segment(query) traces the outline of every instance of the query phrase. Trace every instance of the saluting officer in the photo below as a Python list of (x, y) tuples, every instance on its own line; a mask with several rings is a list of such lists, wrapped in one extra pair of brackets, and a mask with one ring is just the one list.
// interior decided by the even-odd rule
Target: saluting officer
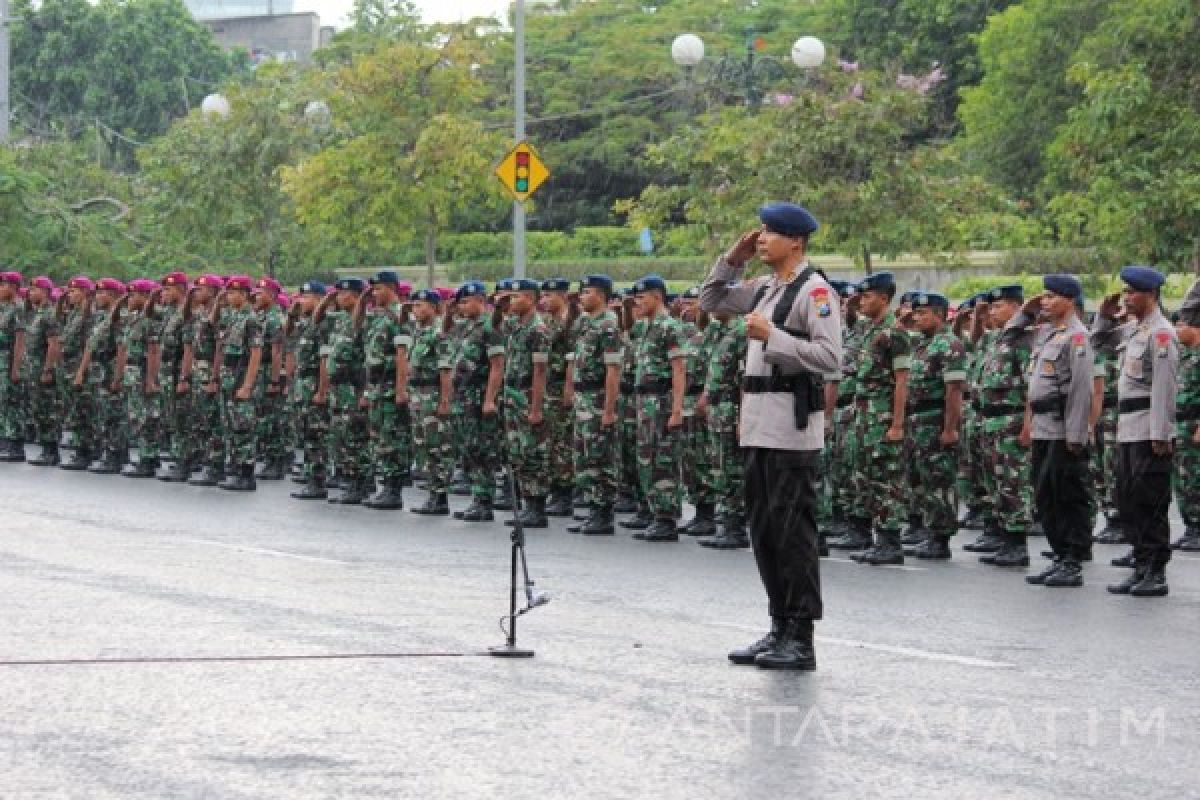
[(1088, 444), (1092, 432), (1090, 423), (1093, 398), (1093, 354), (1087, 331), (1077, 313), (1077, 305), (1082, 305), (1083, 289), (1078, 279), (1069, 275), (1048, 275), (1042, 280), (1046, 292), (1028, 301), (1008, 323), (1006, 329), (1021, 329), (1034, 322), (1039, 309), (1045, 320), (1036, 330), (1030, 369), (1024, 427), (1019, 437), (1024, 446), (1032, 446), (1032, 472), (1034, 484), (1034, 504), (1054, 556), (1053, 563), (1038, 574), (1026, 577), (1028, 583), (1053, 587), (1078, 587), (1083, 585), (1082, 565), (1091, 545)]
[[(763, 668), (816, 669), (812, 624), (822, 616), (815, 498), (824, 436), (823, 389), (819, 378), (840, 368), (842, 345), (841, 320), (838, 302), (828, 282), (807, 263), (807, 244), (819, 224), (807, 210), (790, 202), (765, 206), (760, 212), (761, 227), (744, 235), (716, 264), (701, 290), (701, 307), (710, 312), (746, 313), (748, 340), (740, 439), (746, 451), (747, 506), (754, 554), (768, 598), (772, 624), (770, 632), (756, 643), (728, 654), (734, 664), (755, 664)], [(772, 270), (772, 274), (738, 284), (748, 262), (756, 255)]]
[[(1120, 276), (1125, 285), (1121, 300), (1130, 319), (1123, 327), (1124, 348), (1118, 385), (1117, 472), (1117, 496), (1121, 517), (1132, 544), (1134, 573), (1121, 583), (1108, 587), (1110, 593), (1147, 597), (1161, 597), (1169, 594), (1164, 572), (1170, 557), (1168, 510), (1171, 502), (1172, 457), (1176, 432), (1176, 401), (1179, 344), (1176, 332), (1159, 308), (1159, 293), (1166, 276), (1150, 267), (1130, 266), (1121, 270)], [(1115, 327), (1116, 296), (1104, 300), (1094, 325), (1098, 334)]]

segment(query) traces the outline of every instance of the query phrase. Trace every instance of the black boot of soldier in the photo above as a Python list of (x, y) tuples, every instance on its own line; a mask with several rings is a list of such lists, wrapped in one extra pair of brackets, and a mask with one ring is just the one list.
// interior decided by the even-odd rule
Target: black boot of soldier
[(570, 490), (561, 490), (561, 489), (552, 493), (545, 507), (545, 515), (549, 517), (569, 517), (573, 516), (574, 508)]
[(620, 514), (634, 513), (639, 510), (636, 498), (633, 494), (627, 492), (623, 492), (618, 494), (617, 500), (614, 506), (614, 512)]
[(97, 458), (88, 466), (87, 471), (96, 474), (116, 474), (120, 472), (121, 466), (119, 456), (113, 451), (107, 451)]
[(583, 535), (596, 536), (615, 535), (614, 512), (612, 505), (605, 507), (599, 507), (595, 509), (591, 518), (585, 523), (580, 531)]
[(747, 666), (754, 665), (756, 657), (775, 648), (784, 632), (786, 621), (783, 617), (774, 617), (769, 632), (763, 637), (751, 645), (729, 652), (727, 657), (733, 664)]
[(28, 463), (33, 466), (46, 467), (57, 466), (60, 462), (59, 452), (57, 443), (41, 444), (41, 451), (38, 456), (28, 460)]
[(1165, 570), (1161, 568), (1149, 568), (1142, 580), (1132, 587), (1129, 593), (1135, 597), (1164, 597), (1168, 595), (1169, 589), (1165, 576)]
[(998, 551), (1003, 544), (1003, 532), (995, 528), (989, 528), (973, 542), (969, 543), (963, 547), (965, 551), (978, 553), (992, 553)]
[(91, 460), (87, 452), (81, 448), (75, 448), (69, 455), (60, 465), (60, 469), (72, 471), (81, 471), (86, 470), (89, 465)]
[(1128, 542), (1122, 522), (1119, 517), (1115, 516), (1106, 516), (1106, 525), (1100, 532), (1093, 535), (1093, 542), (1100, 544), (1123, 544)]
[(203, 465), (197, 472), (192, 474), (186, 483), (196, 486), (216, 486), (218, 482), (215, 469), (209, 465)]
[(120, 473), (123, 477), (143, 479), (154, 477), (155, 471), (155, 465), (150, 461), (144, 459), (140, 459), (136, 462), (132, 462), (124, 466)]
[(19, 439), (5, 439), (0, 450), (0, 462), (18, 463), (26, 461), (23, 441)]
[(865, 555), (860, 559), (860, 563), (876, 566), (903, 565), (905, 557), (898, 532), (878, 533), (878, 541), (874, 550)]
[(744, 549), (750, 546), (749, 538), (745, 526), (745, 520), (742, 515), (730, 514), (726, 518), (722, 531), (718, 535), (700, 541), (699, 545), (705, 548), (723, 550)]
[(189, 475), (189, 466), (187, 462), (181, 462), (177, 461), (161, 467), (156, 474), (157, 479), (165, 482), (180, 483), (187, 482)]
[(449, 516), (449, 510), (447, 494), (443, 492), (429, 492), (424, 503), (420, 506), (410, 509), (411, 513), (422, 515)]
[(995, 553), (981, 556), (979, 562), (1000, 567), (1026, 567), (1030, 565), (1030, 561), (1025, 534), (1005, 534), (1005, 544)]
[(468, 522), (486, 522), (494, 520), (493, 504), (485, 498), (474, 498), (471, 505), (464, 512), (460, 518), (456, 513), (456, 517)]
[(870, 531), (870, 522), (859, 519), (849, 519), (846, 532), (842, 537), (830, 541), (828, 546), (832, 549), (861, 551), (871, 547), (873, 543)]
[(909, 515), (908, 519), (908, 523), (901, 535), (901, 541), (902, 545), (911, 546), (919, 545), (925, 542), (929, 537), (930, 531), (924, 527), (923, 518), (919, 515)]
[(927, 560), (948, 560), (952, 558), (952, 553), (949, 543), (951, 536), (931, 533), (924, 542), (915, 549), (915, 555), (918, 559)]
[(365, 479), (347, 479), (344, 483), (344, 487), (340, 495), (335, 498), (331, 497), (326, 501), (333, 504), (350, 505), (361, 505), (367, 496), (367, 488)]
[[(816, 669), (816, 660), (813, 639), (813, 620), (795, 618), (788, 618), (782, 632), (774, 646), (768, 650), (757, 655), (753, 663), (760, 668), (767, 669), (811, 671)], [(898, 534), (895, 546), (899, 547)]]
[(223, 490), (236, 491), (256, 491), (256, 484), (254, 476), (254, 464), (240, 466), (233, 469), (230, 473), (218, 486)]
[(973, 509), (968, 507), (967, 513), (959, 521), (959, 527), (969, 529), (983, 529), (983, 517), (982, 512), (978, 509)]
[(567, 533), (577, 534), (582, 533), (583, 529), (595, 518), (599, 508), (590, 508), (586, 514), (578, 512), (574, 513), (574, 522), (566, 527)]
[(658, 518), (647, 530), (634, 534), (632, 538), (649, 542), (676, 542), (679, 538), (675, 520), (668, 517)]
[(1136, 567), (1124, 580), (1116, 584), (1111, 584), (1106, 587), (1106, 591), (1111, 594), (1124, 595), (1130, 594), (1133, 587), (1141, 583), (1146, 576), (1148, 569), (1141, 567)]
[(1061, 562), (1058, 570), (1044, 579), (1042, 585), (1047, 587), (1058, 588), (1076, 588), (1084, 586), (1082, 566), (1080, 561), (1075, 558), (1064, 558)]
[(692, 519), (679, 528), (680, 532), (692, 536), (712, 536), (718, 531), (715, 519), (715, 505), (711, 503), (698, 503), (696, 506), (695, 515)]
[(280, 459), (276, 458), (268, 458), (261, 467), (255, 474), (256, 479), (271, 481), (282, 480), (284, 476), (284, 466)]
[(381, 487), (373, 494), (364, 501), (363, 505), (369, 508), (379, 510), (397, 510), (403, 508), (403, 498), (399, 478), (388, 478), (383, 480)]
[(620, 527), (632, 530), (645, 530), (655, 523), (655, 517), (646, 509), (638, 509), (637, 514), (631, 519), (622, 521), (618, 523)]
[[(527, 528), (548, 528), (548, 522), (546, 511), (546, 497), (531, 497), (524, 500), (525, 509), (520, 516), (522, 527)], [(504, 524), (513, 526), (513, 520), (509, 520)]]
[(291, 492), (290, 496), (296, 499), (326, 499), (328, 496), (328, 491), (326, 487), (325, 477), (323, 473), (313, 473), (302, 488)]

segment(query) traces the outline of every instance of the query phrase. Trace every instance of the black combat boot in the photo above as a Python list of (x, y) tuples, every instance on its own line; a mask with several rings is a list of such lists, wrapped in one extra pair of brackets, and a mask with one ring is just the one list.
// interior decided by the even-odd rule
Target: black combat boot
[(595, 508), (591, 518), (585, 523), (580, 531), (583, 535), (596, 536), (615, 535), (614, 516), (613, 506)]
[(276, 458), (268, 457), (264, 462), (261, 468), (256, 471), (255, 476), (256, 480), (262, 480), (271, 481), (282, 480), (284, 476), (284, 465), (280, 458)]
[(41, 445), (41, 451), (38, 456), (28, 460), (28, 462), (31, 466), (46, 467), (59, 466), (60, 460), (58, 445), (55, 441), (54, 443), (45, 443)]
[[(767, 669), (811, 671), (816, 669), (816, 660), (813, 639), (813, 620), (792, 617), (787, 619), (783, 629), (774, 646), (755, 657), (754, 664), (760, 668)], [(899, 535), (896, 534), (895, 548), (899, 549)]]
[(645, 530), (655, 523), (655, 517), (646, 509), (639, 509), (633, 518), (619, 522), (619, 526), (626, 529), (635, 530)]
[(1111, 559), (1110, 564), (1115, 567), (1126, 568), (1136, 568), (1136, 562), (1133, 549), (1123, 556)]
[(1128, 540), (1122, 522), (1116, 515), (1110, 516), (1106, 516), (1106, 525), (1100, 532), (1093, 535), (1093, 542), (1100, 544), (1125, 544)]
[(471, 494), (471, 485), (464, 471), (460, 469), (456, 469), (452, 475), (448, 492), (457, 496), (466, 496)]
[(940, 534), (931, 534), (923, 543), (916, 548), (915, 556), (919, 559), (926, 560), (948, 560), (952, 558), (952, 553), (949, 543), (951, 536)]
[(256, 491), (256, 484), (254, 476), (254, 464), (235, 466), (226, 478), (217, 485), (220, 489), (232, 491)]
[(343, 482), (344, 487), (341, 492), (337, 497), (331, 497), (326, 500), (331, 504), (352, 505), (361, 505), (367, 496), (366, 480), (362, 479), (351, 479), (347, 478)]
[(1005, 544), (997, 552), (979, 557), (981, 563), (1002, 567), (1028, 567), (1030, 562), (1025, 536), (1021, 534), (1011, 534), (1005, 533)]
[(870, 551), (860, 559), (860, 563), (876, 566), (903, 565), (905, 557), (900, 541), (900, 534), (895, 532), (878, 533), (878, 541), (874, 551)]
[(25, 461), (24, 445), (21, 439), (5, 439), (0, 441), (0, 462), (19, 463)]
[(1056, 574), (1060, 570), (1062, 563), (1061, 559), (1056, 558), (1040, 572), (1033, 575), (1027, 575), (1025, 578), (1026, 583), (1033, 585), (1043, 585), (1046, 579)]
[(314, 472), (307, 480), (305, 486), (290, 493), (291, 498), (306, 500), (309, 499), (326, 499), (328, 496), (324, 474)]
[(87, 471), (96, 474), (115, 474), (119, 473), (121, 469), (120, 456), (114, 451), (106, 451), (103, 455), (94, 460), (87, 468)]
[(969, 507), (963, 518), (959, 520), (959, 528), (978, 530), (983, 530), (983, 515), (981, 510)]
[(86, 470), (89, 465), (91, 460), (87, 452), (83, 448), (78, 448), (71, 452), (68, 458), (62, 461), (62, 463), (58, 466), (62, 469), (72, 471), (81, 471)]
[(218, 480), (216, 471), (211, 465), (202, 465), (198, 472), (194, 473), (187, 481), (188, 485), (209, 487), (218, 485)]
[(574, 522), (566, 527), (567, 533), (577, 534), (582, 533), (583, 529), (593, 520), (598, 512), (598, 508), (591, 508), (585, 515), (578, 512), (574, 513)]
[(1142, 579), (1130, 589), (1130, 595), (1136, 597), (1164, 597), (1168, 595), (1169, 589), (1165, 576), (1165, 570), (1161, 568), (1149, 568)]
[(679, 538), (675, 520), (667, 516), (656, 520), (650, 527), (643, 531), (634, 534), (632, 538), (643, 541), (652, 542), (676, 542)]
[(154, 477), (156, 467), (153, 461), (139, 458), (137, 462), (131, 462), (127, 464), (121, 469), (120, 473), (123, 477), (143, 479)]
[(403, 498), (399, 478), (385, 478), (380, 488), (363, 502), (363, 505), (369, 508), (379, 510), (397, 510), (403, 508)]
[(486, 498), (474, 498), (471, 505), (463, 512), (460, 518), (456, 512), (455, 517), (468, 522), (486, 522), (494, 520), (493, 504)]
[[(521, 527), (539, 529), (548, 528), (548, 519), (545, 511), (546, 505), (546, 497), (529, 497), (524, 501), (525, 510), (521, 515)], [(513, 520), (509, 520), (504, 524), (513, 526)]]
[(846, 533), (839, 538), (829, 541), (830, 549), (860, 551), (870, 548), (873, 543), (870, 531), (870, 523), (866, 520), (852, 518), (848, 520)]
[(901, 544), (908, 546), (920, 545), (926, 541), (929, 537), (930, 531), (925, 527), (921, 516), (915, 514), (908, 517), (908, 523), (901, 535)]
[(1062, 588), (1077, 588), (1083, 586), (1083, 573), (1080, 561), (1073, 557), (1063, 557), (1058, 570), (1044, 579), (1042, 585), (1047, 587)]
[(964, 546), (964, 550), (977, 553), (993, 553), (1000, 549), (1004, 542), (1003, 532), (996, 528), (989, 528), (973, 542), (969, 543)]
[(1132, 588), (1140, 584), (1146, 576), (1148, 569), (1141, 567), (1136, 567), (1124, 580), (1116, 584), (1111, 584), (1106, 587), (1106, 591), (1111, 594), (1120, 595), (1127, 595), (1131, 593)]
[(699, 541), (700, 546), (712, 549), (727, 550), (748, 548), (750, 544), (743, 515), (728, 514), (722, 530), (718, 535)]
[(784, 631), (786, 620), (782, 617), (773, 617), (770, 631), (763, 637), (751, 645), (728, 652), (728, 658), (733, 664), (747, 666), (754, 665), (755, 659), (758, 655), (772, 650), (778, 643)]
[(619, 514), (634, 513), (639, 510), (636, 498), (633, 494), (627, 492), (623, 492), (618, 494), (617, 500), (614, 506), (614, 512)]
[(449, 514), (448, 500), (446, 492), (429, 492), (423, 505), (410, 509), (411, 513), (423, 515), (448, 516)]
[(572, 517), (574, 512), (574, 505), (569, 490), (558, 490), (552, 493), (545, 507), (545, 515), (549, 517)]
[(155, 476), (160, 481), (178, 483), (187, 481), (189, 474), (188, 466), (186, 462), (174, 461), (160, 467)]
[(715, 505), (711, 503), (697, 503), (695, 510), (695, 516), (679, 528), (679, 532), (692, 536), (711, 536), (716, 534), (717, 528), (715, 517)]
[(1182, 552), (1196, 552), (1200, 551), (1200, 526), (1193, 525), (1186, 528), (1184, 535), (1178, 544), (1178, 549)]

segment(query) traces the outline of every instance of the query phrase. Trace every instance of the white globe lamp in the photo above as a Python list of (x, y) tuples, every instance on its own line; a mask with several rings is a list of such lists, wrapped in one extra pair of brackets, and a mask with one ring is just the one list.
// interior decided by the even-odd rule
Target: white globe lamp
[(794, 64), (801, 69), (812, 69), (818, 67), (823, 63), (826, 53), (825, 46), (818, 37), (806, 36), (796, 40), (792, 47), (791, 56)]
[(705, 47), (702, 39), (694, 34), (683, 34), (676, 37), (671, 46), (671, 54), (674, 61), (679, 67), (690, 68), (695, 67), (703, 60), (705, 53)]
[(228, 117), (231, 112), (231, 108), (228, 100), (222, 95), (218, 93), (209, 95), (204, 98), (201, 104), (201, 110), (203, 115), (208, 116), (216, 116), (222, 118)]

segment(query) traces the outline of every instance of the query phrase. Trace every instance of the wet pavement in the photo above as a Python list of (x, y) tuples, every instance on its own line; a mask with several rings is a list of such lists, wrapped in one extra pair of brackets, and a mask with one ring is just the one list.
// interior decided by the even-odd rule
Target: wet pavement
[(1027, 587), (1016, 572), (983, 567), (957, 543), (953, 562), (875, 569), (838, 559), (823, 560), (827, 618), (818, 626), (818, 672), (778, 673), (728, 665), (724, 652), (758, 637), (766, 621), (753, 559), (748, 552), (712, 553), (687, 540), (670, 545), (568, 535), (561, 520), (528, 536), (530, 572), (553, 601), (519, 619), (520, 643), (538, 651), (531, 661), (493, 659), (478, 653), (504, 640), (497, 623), (507, 607), (509, 542), (507, 528), (287, 499), (292, 482), (265, 484), (252, 495), (4, 464), (0, 477), (0, 798), (487, 798), (513, 796), (548, 798), (1182, 798), (1199, 796), (1200, 557), (1176, 556), (1166, 601), (1110, 597), (1102, 586), (1124, 576), (1106, 563), (1123, 548), (1098, 546), (1081, 591)]

